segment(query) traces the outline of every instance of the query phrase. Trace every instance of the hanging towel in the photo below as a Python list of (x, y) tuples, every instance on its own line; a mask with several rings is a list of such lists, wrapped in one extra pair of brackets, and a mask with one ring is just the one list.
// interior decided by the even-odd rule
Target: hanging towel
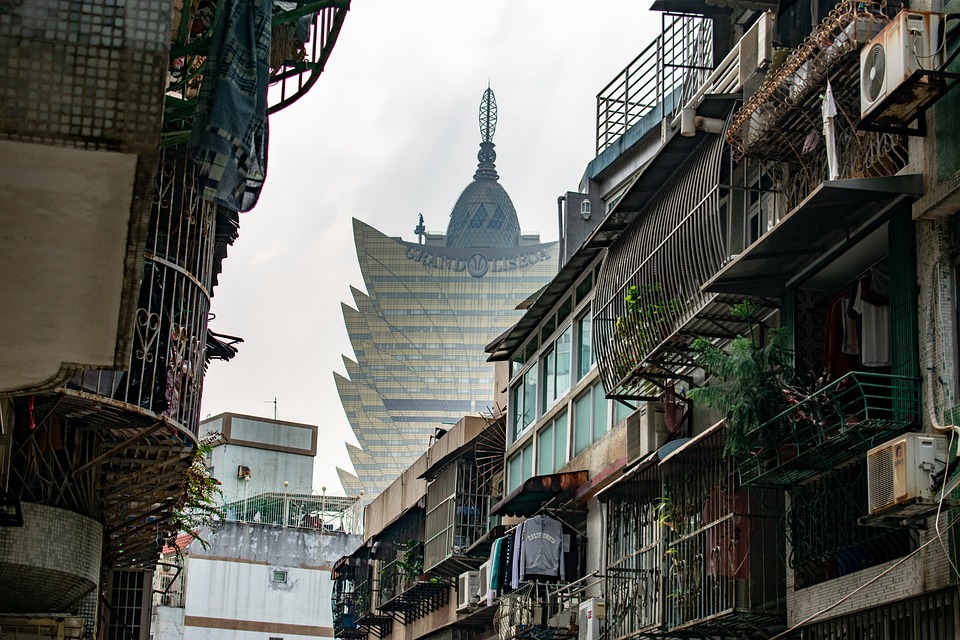
[(190, 144), (194, 160), (199, 164), (200, 186), (204, 198), (235, 211), (249, 211), (256, 203), (266, 176), (268, 135), (267, 114), (267, 96), (271, 42), (272, 0), (225, 0), (223, 10), (212, 36), (210, 54), (206, 59)]

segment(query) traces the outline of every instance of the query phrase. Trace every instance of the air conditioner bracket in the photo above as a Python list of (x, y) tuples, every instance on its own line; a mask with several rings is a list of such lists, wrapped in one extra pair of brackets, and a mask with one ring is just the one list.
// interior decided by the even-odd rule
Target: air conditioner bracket
[(927, 518), (936, 515), (938, 507), (941, 511), (960, 507), (960, 500), (944, 499), (941, 507), (938, 500), (919, 497), (893, 506), (883, 511), (858, 518), (859, 525), (892, 528), (904, 528), (924, 530), (927, 528)]
[(960, 81), (960, 73), (945, 71), (917, 70), (886, 97), (883, 104), (872, 110), (858, 124), (858, 130), (923, 137), (927, 133), (925, 112)]

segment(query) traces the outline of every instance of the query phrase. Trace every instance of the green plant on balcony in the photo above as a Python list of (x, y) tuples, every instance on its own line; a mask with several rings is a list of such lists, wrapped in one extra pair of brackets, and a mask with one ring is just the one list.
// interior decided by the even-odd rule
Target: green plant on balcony
[[(685, 306), (681, 300), (675, 297), (668, 298), (661, 284), (650, 284), (641, 286), (631, 285), (627, 290), (624, 299), (626, 309), (625, 314), (616, 318), (615, 331), (618, 338), (631, 352), (649, 352), (667, 336), (673, 320), (684, 311)], [(636, 363), (624, 361), (621, 365), (619, 373), (621, 378), (625, 377)]]
[(170, 534), (165, 542), (180, 555), (181, 547), (176, 544), (177, 537), (182, 534), (187, 534), (205, 549), (209, 546), (208, 541), (201, 537), (201, 531), (218, 531), (225, 517), (220, 506), (222, 499), (221, 483), (210, 474), (207, 465), (207, 457), (221, 436), (219, 432), (209, 434), (200, 440), (192, 458), (185, 477), (180, 486), (180, 495), (170, 516), (169, 527)]
[[(769, 421), (788, 407), (784, 391), (793, 382), (792, 353), (788, 347), (789, 335), (786, 329), (766, 328), (757, 319), (758, 305), (746, 301), (730, 307), (732, 314), (746, 321), (750, 329), (732, 340), (725, 350), (702, 337), (695, 339), (693, 346), (698, 355), (698, 365), (714, 379), (710, 385), (690, 390), (689, 395), (694, 401), (719, 410), (725, 417), (728, 433), (723, 455), (742, 456), (750, 451), (751, 443), (747, 433)], [(767, 433), (766, 438), (771, 446), (776, 444), (776, 433)]]
[(401, 547), (398, 552), (396, 564), (398, 572), (402, 579), (404, 585), (408, 585), (418, 580), (419, 576), (423, 573), (423, 557), (417, 552), (418, 540), (412, 539), (405, 542)]

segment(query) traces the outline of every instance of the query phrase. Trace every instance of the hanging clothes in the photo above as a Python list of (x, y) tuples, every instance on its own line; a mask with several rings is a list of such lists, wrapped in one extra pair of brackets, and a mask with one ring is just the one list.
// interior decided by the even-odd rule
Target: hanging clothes
[(849, 333), (848, 318), (845, 311), (848, 307), (848, 299), (845, 294), (839, 294), (829, 302), (824, 322), (824, 343), (823, 352), (824, 368), (830, 375), (831, 379), (836, 379), (856, 369), (856, 360), (851, 356), (852, 344), (856, 342), (854, 326), (854, 336), (851, 340)]
[(524, 521), (522, 527), (522, 541), (519, 555), (520, 575), (520, 581), (524, 580), (527, 575), (533, 575), (564, 579), (566, 575), (563, 559), (563, 544), (564, 534), (562, 526), (559, 521), (545, 515), (541, 514)]
[(504, 553), (504, 538), (498, 538), (492, 543), (489, 561), (489, 579), (487, 584), (482, 586), (486, 593), (487, 605), (491, 607), (502, 582), (503, 568), (501, 564), (501, 560)]
[(518, 525), (513, 532), (513, 552), (511, 566), (511, 577), (510, 586), (514, 590), (519, 588), (521, 580), (521, 572), (520, 568), (522, 549), (522, 535), (523, 525)]
[(890, 319), (889, 294), (889, 277), (880, 269), (872, 269), (859, 280), (857, 292), (851, 308), (861, 317), (861, 327), (860, 344), (861, 362), (864, 367), (885, 367), (890, 365)]

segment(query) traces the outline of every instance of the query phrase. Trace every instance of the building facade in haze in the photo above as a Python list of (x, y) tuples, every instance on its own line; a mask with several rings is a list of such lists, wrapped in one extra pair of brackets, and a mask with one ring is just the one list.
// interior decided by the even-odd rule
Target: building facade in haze
[(366, 293), (352, 288), (354, 305), (342, 307), (355, 358), (344, 357), (346, 375), (335, 374), (340, 399), (361, 447), (347, 445), (357, 476), (338, 469), (346, 493), (377, 494), (426, 449), (437, 428), (467, 414), (475, 414), (492, 409), (493, 367), (484, 361), (483, 346), (521, 317), (516, 307), (549, 281), (557, 270), (557, 243), (540, 243), (538, 236), (522, 236), (517, 213), (496, 172), (493, 138), (497, 115), (493, 91), (486, 90), (480, 107), (481, 140), (477, 171), (452, 210), (446, 234), (427, 234), (422, 224), (415, 229), (420, 242), (408, 242), (385, 235), (359, 220), (354, 220), (354, 236)]

